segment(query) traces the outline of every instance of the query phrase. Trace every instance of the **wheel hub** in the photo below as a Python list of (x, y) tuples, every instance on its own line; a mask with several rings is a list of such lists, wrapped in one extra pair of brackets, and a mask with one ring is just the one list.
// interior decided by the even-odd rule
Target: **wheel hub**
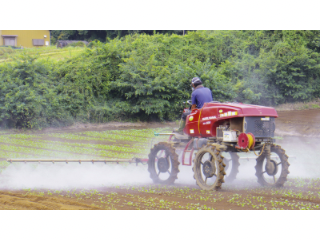
[(270, 161), (269, 165), (267, 162), (266, 166), (266, 170), (265, 168), (266, 173), (270, 176), (273, 176), (277, 174), (278, 170), (278, 166), (275, 160), (270, 160)]
[(214, 162), (208, 160), (204, 162), (203, 167), (203, 173), (207, 178), (211, 178), (215, 173), (216, 172), (216, 168), (214, 164)]
[(168, 171), (169, 169), (169, 160), (165, 158), (159, 158), (157, 163), (159, 171), (162, 173), (164, 173)]

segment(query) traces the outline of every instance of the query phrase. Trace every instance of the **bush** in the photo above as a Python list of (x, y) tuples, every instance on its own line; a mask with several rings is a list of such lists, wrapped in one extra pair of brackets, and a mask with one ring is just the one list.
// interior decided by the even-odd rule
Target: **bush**
[(77, 47), (84, 47), (87, 45), (83, 42), (79, 41), (78, 42), (74, 42), (68, 45), (68, 46)]
[(129, 35), (120, 39), (109, 40), (105, 43), (94, 41), (79, 55), (60, 61), (43, 60), (22, 55), (12, 62), (0, 65), (0, 122), (9, 127), (24, 127), (29, 128), (68, 125), (74, 121), (83, 122), (95, 122), (139, 120), (174, 120), (178, 118), (182, 107), (180, 103), (191, 98), (190, 80), (197, 75), (203, 80), (204, 85), (212, 90), (214, 100), (223, 101), (234, 101), (264, 105), (276, 105), (280, 103), (303, 102), (319, 97), (320, 93), (320, 60), (318, 43), (320, 42), (320, 34), (315, 31), (199, 31), (189, 33), (184, 36), (156, 34), (152, 35), (139, 34)]
[(65, 100), (66, 96), (57, 92), (59, 82), (53, 78), (52, 68), (48, 63), (34, 60), (36, 59), (29, 56), (21, 56), (16, 62), (5, 64), (1, 67), (0, 78), (0, 121), (2, 125), (6, 127), (29, 128), (38, 128), (52, 125), (57, 126), (68, 124), (70, 124), (69, 112), (64, 108), (62, 104)]
[(0, 47), (0, 56), (5, 54), (6, 53), (11, 53), (15, 51), (10, 47)]

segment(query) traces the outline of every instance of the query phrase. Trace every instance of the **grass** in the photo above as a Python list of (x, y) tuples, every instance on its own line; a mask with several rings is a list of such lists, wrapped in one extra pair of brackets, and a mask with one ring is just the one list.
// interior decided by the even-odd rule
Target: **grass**
[(4, 48), (0, 48), (0, 65), (3, 63), (12, 61), (14, 58), (21, 54), (31, 55), (34, 56), (38, 55), (40, 57), (37, 59), (45, 59), (49, 58), (57, 61), (72, 57), (74, 57), (82, 53), (85, 49), (86, 48), (74, 47), (58, 48), (54, 46), (49, 46), (51, 47), (33, 48), (18, 49)]

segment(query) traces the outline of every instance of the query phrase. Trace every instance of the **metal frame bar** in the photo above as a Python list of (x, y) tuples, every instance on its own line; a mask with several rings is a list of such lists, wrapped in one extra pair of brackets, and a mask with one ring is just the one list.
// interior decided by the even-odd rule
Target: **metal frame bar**
[[(182, 165), (191, 166), (192, 166), (192, 155), (194, 150), (193, 146), (191, 150), (187, 150), (190, 144), (193, 143), (193, 139), (191, 139), (187, 144), (185, 147), (183, 151), (182, 160)], [(189, 161), (189, 162), (187, 165), (185, 162), (185, 154), (186, 152), (190, 152)]]
[[(256, 157), (241, 157), (238, 159), (248, 160), (249, 162), (250, 159), (254, 159), (254, 160), (258, 158)], [(280, 159), (278, 156), (271, 155), (271, 158), (275, 158)], [(288, 156), (289, 160), (291, 158), (296, 158), (296, 156)]]
[(132, 159), (101, 159), (97, 160), (91, 159), (7, 159), (6, 161), (10, 163), (54, 163), (63, 163), (65, 162), (66, 164), (71, 163), (77, 163), (81, 164), (82, 163), (89, 162), (93, 164), (96, 163), (101, 162), (106, 164), (107, 163), (118, 163), (116, 164), (123, 163), (131, 163), (146, 162), (149, 160), (147, 159), (134, 158)]

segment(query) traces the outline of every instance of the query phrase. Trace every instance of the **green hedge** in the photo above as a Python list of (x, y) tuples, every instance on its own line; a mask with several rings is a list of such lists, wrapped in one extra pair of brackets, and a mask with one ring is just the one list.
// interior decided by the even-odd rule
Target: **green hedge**
[(320, 64), (320, 36), (319, 31), (198, 31), (189, 33), (184, 36), (155, 34), (155, 35), (136, 34), (112, 40), (107, 43), (91, 42), (82, 55), (57, 62), (47, 59), (45, 60), (23, 54), (13, 62), (0, 64), (0, 121), (4, 126), (33, 128), (37, 127), (70, 125), (73, 121), (88, 122), (97, 122), (135, 120), (173, 120), (178, 118), (182, 102), (190, 98), (191, 93), (190, 80), (197, 75), (203, 80), (205, 86), (212, 90), (214, 100), (223, 101), (236, 101), (264, 105), (275, 105), (280, 103), (312, 100), (320, 95)]

